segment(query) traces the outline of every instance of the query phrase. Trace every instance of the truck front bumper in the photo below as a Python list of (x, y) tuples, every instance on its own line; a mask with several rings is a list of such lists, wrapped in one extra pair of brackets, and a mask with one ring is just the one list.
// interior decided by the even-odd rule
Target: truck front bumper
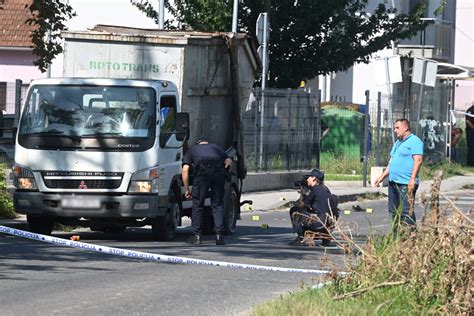
[(14, 204), (15, 208), (18, 213), (40, 215), (56, 217), (80, 217), (89, 218), (93, 217), (112, 218), (138, 218), (164, 216), (169, 202), (167, 196), (145, 195), (118, 195), (96, 194), (92, 195), (66, 194), (47, 194), (39, 192), (17, 192), (14, 193)]

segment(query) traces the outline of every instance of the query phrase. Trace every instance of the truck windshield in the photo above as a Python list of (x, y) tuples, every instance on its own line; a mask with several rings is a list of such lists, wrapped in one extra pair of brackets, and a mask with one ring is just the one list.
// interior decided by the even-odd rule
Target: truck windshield
[(19, 135), (26, 137), (30, 136), (34, 137), (43, 136), (74, 138), (148, 138), (154, 138), (156, 125), (156, 104), (155, 93), (152, 88), (134, 87), (78, 86), (70, 85), (57, 85), (45, 86), (41, 85), (31, 89), (24, 107), (19, 128)]

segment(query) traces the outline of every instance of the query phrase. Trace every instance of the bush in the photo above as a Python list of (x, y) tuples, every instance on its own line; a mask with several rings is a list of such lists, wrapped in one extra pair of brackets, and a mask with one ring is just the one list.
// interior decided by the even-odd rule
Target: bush
[(11, 194), (8, 192), (7, 187), (6, 176), (4, 170), (4, 166), (0, 165), (1, 170), (0, 175), (0, 217), (13, 218), (15, 218), (17, 215), (14, 209), (13, 200)]

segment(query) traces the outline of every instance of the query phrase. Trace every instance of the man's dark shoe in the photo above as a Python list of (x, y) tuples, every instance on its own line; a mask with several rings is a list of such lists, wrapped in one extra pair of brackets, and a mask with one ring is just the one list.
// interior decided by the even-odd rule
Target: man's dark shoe
[(199, 244), (203, 243), (201, 241), (201, 236), (199, 235), (193, 235), (189, 237), (186, 241), (187, 243), (194, 244)]
[(289, 245), (294, 246), (301, 246), (305, 245), (305, 243), (304, 238), (303, 238), (299, 236), (297, 236), (294, 240), (289, 243)]
[(216, 245), (225, 245), (225, 241), (223, 235), (217, 234), (216, 237)]
[(366, 209), (363, 208), (358, 205), (354, 206), (354, 204), (352, 207), (355, 211), (360, 212), (366, 212)]

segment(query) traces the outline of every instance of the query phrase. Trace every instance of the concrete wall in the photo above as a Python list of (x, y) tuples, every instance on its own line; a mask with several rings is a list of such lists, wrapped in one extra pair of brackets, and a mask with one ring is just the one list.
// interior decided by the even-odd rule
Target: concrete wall
[[(295, 181), (301, 180), (303, 176), (311, 172), (309, 171), (295, 171), (291, 172), (287, 171), (281, 172), (257, 173), (249, 173), (243, 183), (242, 192), (246, 193), (251, 192), (258, 192), (280, 190), (297, 190), (298, 188), (294, 186)], [(330, 188), (338, 187), (341, 188), (363, 188), (363, 181), (325, 181), (325, 184)]]
[(292, 189), (297, 189), (294, 185), (295, 181), (301, 180), (304, 175), (309, 173), (309, 171), (297, 171), (291, 172), (285, 171), (287, 172), (256, 173), (249, 173), (244, 181), (242, 191), (244, 192), (248, 192), (267, 191), (271, 190)]

